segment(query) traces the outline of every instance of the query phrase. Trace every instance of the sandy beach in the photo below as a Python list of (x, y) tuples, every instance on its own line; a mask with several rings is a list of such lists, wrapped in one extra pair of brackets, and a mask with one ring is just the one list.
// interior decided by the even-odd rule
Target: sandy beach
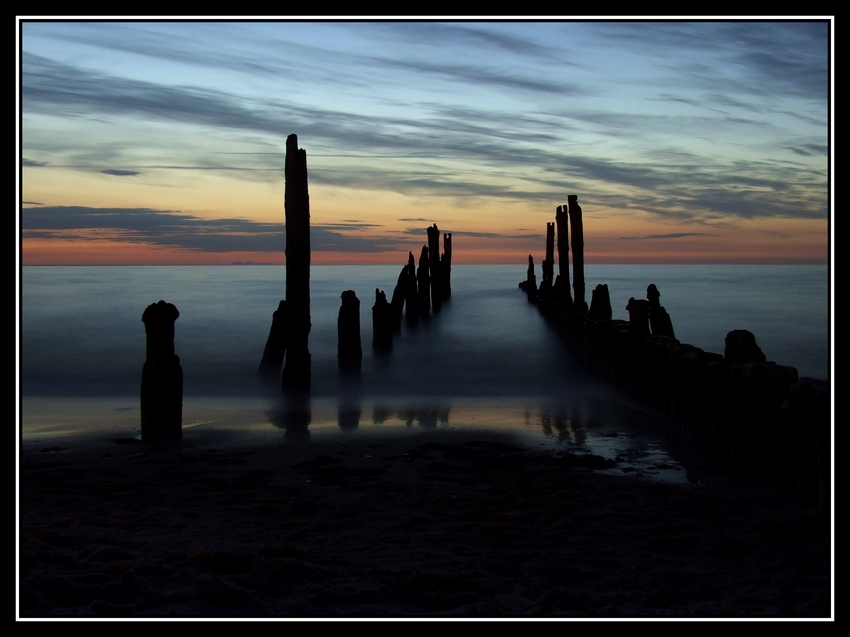
[(470, 431), (419, 430), (414, 433), (313, 437), (300, 443), (297, 430), (271, 441), (222, 429), (195, 429), (178, 442), (152, 443), (110, 434), (24, 441), (20, 447), (19, 617), (242, 618), (831, 618), (832, 610), (830, 522), (826, 513), (800, 504), (792, 494), (731, 465), (693, 456), (689, 461), (701, 477), (696, 484), (674, 484), (636, 475), (623, 463), (596, 455), (528, 447), (507, 435)]

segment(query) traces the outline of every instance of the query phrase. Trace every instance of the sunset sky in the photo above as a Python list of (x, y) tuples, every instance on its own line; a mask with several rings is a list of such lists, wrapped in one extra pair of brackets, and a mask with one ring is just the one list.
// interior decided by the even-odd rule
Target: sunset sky
[(454, 262), (523, 263), (529, 253), (542, 260), (546, 224), (573, 193), (584, 210), (586, 260), (597, 263), (825, 263), (829, 252), (832, 22), (828, 21), (349, 21), (295, 22), (37, 21), (19, 21), (21, 260), (23, 264), (143, 264), (284, 263), (285, 235), (283, 204), (285, 139), (294, 132), (307, 154), (314, 263), (403, 263), (426, 242), (425, 228), (433, 223), (453, 235)]

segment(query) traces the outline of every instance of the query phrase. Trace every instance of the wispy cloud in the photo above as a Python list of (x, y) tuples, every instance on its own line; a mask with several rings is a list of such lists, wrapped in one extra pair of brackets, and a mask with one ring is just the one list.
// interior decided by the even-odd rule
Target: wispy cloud
[[(548, 210), (576, 191), (604, 215), (616, 210), (683, 226), (739, 220), (826, 220), (828, 212), (828, 24), (822, 21), (670, 21), (648, 22), (237, 22), (31, 22), (24, 25), (21, 86), (24, 134), (22, 167), (44, 183), (55, 174), (71, 185), (70, 170), (85, 172), (88, 180), (144, 176), (124, 182), (138, 193), (163, 192), (192, 180), (210, 189), (218, 176), (228, 182), (281, 183), (285, 137), (295, 131), (307, 151), (312, 192), (358, 197), (364, 191), (400, 196), (426, 208), (463, 210), (469, 219), (468, 232), (488, 235), (478, 212), (505, 205)], [(324, 227), (327, 245), (362, 239), (384, 245), (364, 236), (376, 227)], [(226, 234), (225, 229), (203, 228), (199, 213), (190, 230)], [(158, 208), (162, 198), (138, 203)], [(107, 193), (119, 182), (103, 181)]]
[(138, 171), (119, 169), (105, 169), (100, 171), (101, 173), (114, 176), (137, 176), (142, 174)]
[[(25, 237), (52, 239), (100, 239), (105, 235), (122, 241), (210, 252), (282, 252), (285, 248), (286, 234), (284, 224), (262, 223), (245, 219), (204, 219), (174, 211), (133, 208), (93, 208), (77, 206), (45, 206), (37, 208), (24, 208), (22, 215), (22, 229)], [(375, 227), (371, 224), (350, 223), (346, 224), (311, 224), (311, 249), (317, 251), (365, 252), (380, 252), (404, 249), (406, 244), (389, 237), (360, 234), (356, 232)], [(93, 235), (81, 231), (96, 231)]]
[(655, 234), (651, 235), (627, 237), (620, 237), (621, 240), (636, 240), (659, 239), (676, 239), (692, 237), (709, 236), (710, 233), (692, 232), (681, 232), (679, 233)]

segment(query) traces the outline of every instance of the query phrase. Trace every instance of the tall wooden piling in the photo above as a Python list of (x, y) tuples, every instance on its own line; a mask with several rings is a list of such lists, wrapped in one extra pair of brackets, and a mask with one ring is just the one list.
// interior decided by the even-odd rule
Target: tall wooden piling
[(310, 266), (311, 258), (310, 235), (310, 218), (306, 151), (298, 148), (297, 136), (293, 134), (288, 136), (286, 143), (284, 207), (286, 224), (286, 295), (289, 325), (289, 335), (285, 368), (283, 372), (282, 385), (284, 389), (308, 389), (311, 384), (311, 357), (308, 345), (309, 334), (311, 329), (310, 300)]
[(573, 265), (573, 282), (575, 310), (579, 312), (587, 311), (587, 306), (585, 298), (585, 289), (583, 253), (583, 234), (582, 211), (577, 201), (577, 195), (568, 195), (568, 212), (570, 223), (570, 229), (572, 237)]
[(429, 262), (430, 284), (431, 308), (434, 312), (439, 311), (444, 297), (444, 277), (442, 273), (442, 264), (440, 260), (440, 232), (436, 223), (427, 228)]
[(542, 280), (541, 289), (550, 290), (554, 280), (554, 257), (555, 235), (555, 222), (547, 222), (545, 257), (542, 264)]
[(412, 252), (409, 252), (406, 280), (405, 307), (405, 318), (408, 325), (417, 325), (419, 321), (419, 307), (418, 290), (415, 261)]
[(452, 248), (452, 233), (443, 233), (444, 251), (441, 260), (441, 273), (443, 281), (442, 285), (443, 293), (443, 299), (446, 300), (451, 297), (451, 270)]
[(556, 223), (559, 275), (562, 286), (561, 295), (571, 303), (572, 297), (569, 291), (570, 272), (569, 261), (569, 243), (568, 218), (567, 205), (556, 207)]
[(429, 250), (428, 246), (423, 246), (420, 255), (417, 276), (419, 311), (420, 316), (427, 318), (431, 310), (431, 295), (432, 277), (430, 273), (430, 265)]

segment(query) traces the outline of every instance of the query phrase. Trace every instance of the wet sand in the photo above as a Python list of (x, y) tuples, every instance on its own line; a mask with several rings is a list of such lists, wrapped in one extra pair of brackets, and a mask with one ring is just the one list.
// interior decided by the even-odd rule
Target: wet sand
[(832, 610), (830, 523), (827, 514), (799, 503), (793, 495), (730, 465), (715, 466), (695, 458), (701, 477), (699, 484), (674, 484), (636, 475), (622, 462), (563, 449), (532, 449), (510, 436), (478, 431), (423, 430), (401, 435), (390, 431), (341, 439), (287, 431), (275, 438), (197, 427), (176, 443), (143, 443), (130, 436), (109, 434), (24, 440), (20, 450), (19, 617), (466, 618), (831, 618)]

